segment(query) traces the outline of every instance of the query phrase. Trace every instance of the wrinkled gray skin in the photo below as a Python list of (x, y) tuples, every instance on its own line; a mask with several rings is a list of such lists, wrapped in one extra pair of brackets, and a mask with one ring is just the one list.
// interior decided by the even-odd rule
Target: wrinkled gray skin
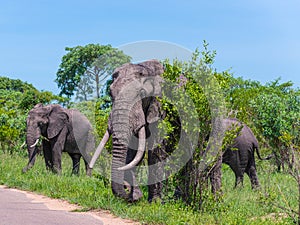
[[(156, 147), (155, 143), (162, 143), (162, 140), (157, 136), (155, 131), (158, 121), (162, 116), (160, 112), (160, 106), (155, 96), (161, 96), (161, 85), (162, 79), (160, 76), (163, 72), (163, 66), (156, 60), (151, 60), (137, 64), (126, 64), (116, 69), (113, 74), (113, 82), (110, 87), (110, 92), (112, 99), (112, 110), (110, 114), (108, 125), (108, 132), (112, 138), (113, 148), (112, 171), (111, 175), (112, 181), (112, 190), (115, 195), (130, 201), (136, 201), (142, 197), (142, 193), (136, 184), (135, 175), (135, 167), (125, 171), (117, 169), (131, 162), (135, 156), (138, 148), (139, 142), (143, 141), (139, 135), (142, 129), (146, 130), (148, 148), (148, 165), (153, 165), (161, 161), (165, 158), (164, 151), (164, 145), (160, 145), (160, 148)], [(163, 175), (162, 166), (154, 166), (149, 167), (148, 184), (148, 199), (151, 203), (153, 199), (161, 197), (162, 186), (160, 181)], [(131, 186), (131, 190), (129, 194), (124, 189), (124, 182), (128, 182)]]
[(259, 159), (264, 160), (269, 159), (268, 157), (262, 159), (259, 153), (259, 149), (258, 142), (251, 129), (247, 125), (243, 124), (236, 119), (229, 118), (223, 120), (223, 127), (227, 130), (231, 129), (235, 129), (242, 126), (242, 128), (239, 132), (237, 137), (233, 140), (233, 144), (227, 147), (223, 155), (217, 162), (210, 175), (212, 186), (212, 192), (214, 193), (221, 189), (221, 164), (224, 163), (228, 164), (233, 171), (236, 178), (235, 183), (235, 187), (239, 185), (243, 185), (244, 172), (249, 176), (251, 183), (252, 189), (258, 188), (260, 186), (256, 171), (255, 159), (254, 155), (254, 151), (256, 151)]
[(31, 146), (42, 136), (44, 137), (42, 141), (42, 147), (47, 170), (51, 170), (55, 173), (61, 174), (61, 156), (63, 151), (68, 153), (72, 159), (73, 165), (72, 174), (79, 174), (81, 156), (83, 156), (86, 166), (86, 171), (87, 175), (91, 175), (91, 169), (87, 166), (90, 159), (90, 153), (94, 150), (95, 144), (91, 124), (85, 116), (75, 109), (66, 109), (58, 105), (50, 105), (44, 106), (41, 104), (37, 104), (29, 113), (27, 119), (27, 127), (26, 142), (28, 151), (29, 161), (26, 167), (22, 168), (24, 173), (34, 165), (37, 150), (37, 146)]

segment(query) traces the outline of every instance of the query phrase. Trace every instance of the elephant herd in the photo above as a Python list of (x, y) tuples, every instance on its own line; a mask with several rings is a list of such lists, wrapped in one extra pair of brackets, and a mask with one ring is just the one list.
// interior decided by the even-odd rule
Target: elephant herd
[[(162, 94), (162, 87), (163, 80), (161, 75), (164, 71), (162, 64), (156, 60), (150, 60), (137, 64), (127, 63), (115, 70), (112, 76), (113, 81), (110, 87), (110, 93), (112, 100), (112, 109), (110, 113), (106, 132), (96, 150), (92, 126), (87, 118), (76, 109), (67, 109), (55, 104), (45, 106), (41, 104), (36, 105), (29, 113), (27, 119), (27, 128), (26, 141), (29, 160), (23, 171), (24, 173), (34, 165), (37, 152), (38, 139), (42, 138), (42, 146), (46, 167), (56, 173), (61, 174), (61, 160), (62, 152), (67, 152), (72, 159), (73, 163), (72, 173), (78, 174), (81, 156), (85, 162), (86, 174), (90, 175), (97, 159), (109, 138), (112, 137), (111, 185), (113, 194), (128, 201), (136, 201), (143, 196), (136, 182), (136, 167), (142, 160), (147, 149), (148, 171), (148, 198), (149, 202), (157, 198), (161, 198), (164, 167), (162, 162), (167, 158), (166, 150), (167, 140), (158, 133), (158, 123), (165, 115), (158, 99)], [(244, 172), (248, 175), (251, 181), (252, 188), (258, 187), (259, 183), (256, 171), (254, 152), (256, 151), (260, 159), (257, 140), (249, 127), (235, 119), (228, 118), (222, 120), (223, 126), (228, 131), (234, 126), (240, 126), (238, 134), (231, 145), (227, 147), (219, 161), (214, 165), (212, 184), (214, 190), (219, 189), (221, 180), (220, 172), (222, 162), (228, 164), (235, 174), (236, 179), (235, 186), (243, 182)], [(130, 194), (125, 190), (124, 182), (130, 183)]]

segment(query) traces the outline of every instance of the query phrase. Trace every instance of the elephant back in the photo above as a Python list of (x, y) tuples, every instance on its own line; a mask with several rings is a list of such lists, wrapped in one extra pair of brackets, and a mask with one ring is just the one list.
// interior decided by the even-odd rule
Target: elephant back
[[(254, 134), (250, 128), (245, 124), (234, 118), (227, 118), (225, 119), (224, 120), (224, 124), (223, 124), (226, 130), (235, 129), (241, 126), (242, 126), (241, 130), (238, 131), (237, 136), (235, 139), (232, 147), (243, 148), (245, 148), (253, 150), (252, 147), (250, 149), (249, 146), (252, 146), (258, 148), (258, 142)], [(239, 146), (242, 145), (244, 146)]]

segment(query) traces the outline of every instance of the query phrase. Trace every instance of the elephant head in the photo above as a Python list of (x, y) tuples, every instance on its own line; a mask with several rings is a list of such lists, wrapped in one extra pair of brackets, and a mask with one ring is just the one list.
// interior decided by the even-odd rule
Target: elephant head
[[(33, 166), (35, 161), (35, 156), (37, 152), (36, 146), (41, 136), (45, 137), (47, 139), (53, 138), (58, 135), (65, 125), (65, 121), (68, 120), (68, 116), (64, 109), (59, 105), (52, 105), (44, 106), (41, 104), (37, 104), (33, 109), (29, 111), (26, 123), (27, 123), (27, 127), (26, 142), (28, 151), (29, 159), (28, 165), (22, 170), (25, 172)], [(54, 117), (50, 115), (55, 115)], [(52, 114), (54, 112), (56, 113)]]
[[(113, 103), (109, 119), (108, 129), (103, 139), (95, 153), (90, 163), (90, 167), (92, 168), (110, 134), (112, 137), (113, 146), (112, 173), (112, 188), (115, 195), (125, 198), (126, 195), (123, 187), (124, 177), (124, 171), (130, 169), (139, 163), (144, 154), (146, 138), (146, 127), (151, 123), (157, 121), (160, 117), (159, 105), (155, 97), (161, 95), (161, 85), (162, 79), (160, 75), (163, 73), (163, 66), (156, 60), (151, 60), (137, 64), (126, 64), (116, 69), (113, 74), (113, 81), (110, 87), (110, 92)], [(134, 158), (130, 163), (126, 165), (126, 159), (128, 148), (132, 148), (138, 150)], [(136, 136), (137, 147), (130, 146), (132, 141)]]

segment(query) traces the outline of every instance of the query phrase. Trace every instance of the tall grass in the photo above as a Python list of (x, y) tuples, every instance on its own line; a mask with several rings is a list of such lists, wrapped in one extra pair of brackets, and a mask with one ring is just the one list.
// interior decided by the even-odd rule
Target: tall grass
[(142, 200), (134, 204), (129, 204), (122, 200), (113, 196), (109, 184), (98, 176), (86, 177), (85, 172), (82, 165), (80, 176), (71, 176), (71, 161), (67, 155), (63, 157), (63, 172), (61, 176), (58, 176), (46, 171), (42, 156), (38, 157), (35, 166), (25, 174), (21, 173), (22, 168), (27, 162), (27, 158), (17, 155), (0, 154), (0, 183), (11, 187), (15, 187), (20, 189), (33, 191), (54, 198), (59, 198), (81, 206), (86, 210), (97, 209), (105, 209), (120, 217), (133, 219), (145, 224), (180, 224), (187, 225), (212, 224), (292, 224), (292, 220), (275, 205), (278, 204), (288, 207), (297, 208), (297, 188), (296, 184), (292, 178), (286, 174), (280, 173), (275, 173), (269, 162), (263, 162), (258, 165), (259, 178), (262, 185), (261, 190), (256, 191), (252, 191), (249, 179), (245, 177), (244, 188), (233, 189), (234, 179), (234, 174), (227, 166), (223, 166), (223, 201), (216, 203), (212, 201), (207, 203), (207, 207), (201, 212), (190, 209), (179, 201), (166, 200), (165, 204), (157, 203), (149, 204), (146, 199), (146, 188), (143, 188), (145, 196)]

